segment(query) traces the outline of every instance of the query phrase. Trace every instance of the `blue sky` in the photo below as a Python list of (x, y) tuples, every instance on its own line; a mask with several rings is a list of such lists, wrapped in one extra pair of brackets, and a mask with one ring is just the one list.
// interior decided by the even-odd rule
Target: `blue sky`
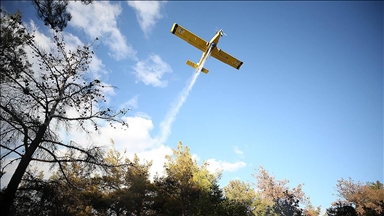
[[(132, 2), (118, 1), (96, 1), (92, 5), (84, 6), (77, 2), (70, 2), (69, 9), (73, 18), (63, 33), (70, 43), (90, 43), (95, 36), (100, 39), (90, 74), (101, 77), (103, 81), (119, 88), (109, 92), (108, 105), (117, 108), (125, 106), (132, 109), (127, 118), (130, 128), (126, 132), (104, 129), (101, 140), (113, 139), (119, 149), (127, 149), (128, 154), (138, 153), (141, 157), (154, 160), (154, 170), (161, 170), (164, 156), (181, 141), (188, 146), (199, 162), (210, 161), (212, 170), (219, 168), (224, 170), (220, 183), (223, 187), (232, 179), (254, 182), (255, 168), (262, 166), (279, 179), (288, 179), (292, 188), (304, 182), (303, 190), (315, 206), (329, 207), (337, 198), (335, 188), (338, 179), (350, 177), (356, 181), (383, 181), (383, 20), (383, 2), (327, 2), (207, 1)], [(239, 71), (211, 57), (204, 66), (211, 71), (207, 74), (200, 74), (188, 96), (178, 111), (172, 113), (180, 99), (180, 94), (194, 74), (194, 70), (184, 63), (189, 59), (197, 63), (201, 56), (201, 52), (169, 32), (173, 23), (177, 23), (209, 42), (217, 29), (223, 29), (227, 36), (221, 38), (218, 47), (245, 62)], [(17, 2), (2, 2), (2, 7), (12, 12), (19, 8), (24, 15), (24, 21), (30, 25), (31, 18), (37, 28), (41, 45), (50, 47), (50, 32), (37, 17), (31, 3)], [(167, 133), (164, 122), (174, 115)], [(71, 139), (83, 139), (81, 135), (74, 132)]]

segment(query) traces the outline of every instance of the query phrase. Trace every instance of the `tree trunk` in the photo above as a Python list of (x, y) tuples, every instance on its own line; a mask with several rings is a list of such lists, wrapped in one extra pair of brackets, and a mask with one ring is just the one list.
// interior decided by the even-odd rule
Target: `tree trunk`
[(28, 166), (32, 158), (33, 153), (35, 152), (41, 141), (43, 136), (44, 135), (47, 128), (45, 124), (40, 127), (40, 128), (38, 133), (36, 137), (32, 142), (23, 156), (9, 182), (1, 201), (1, 212), (3, 216), (8, 216), (16, 194), (17, 189)]

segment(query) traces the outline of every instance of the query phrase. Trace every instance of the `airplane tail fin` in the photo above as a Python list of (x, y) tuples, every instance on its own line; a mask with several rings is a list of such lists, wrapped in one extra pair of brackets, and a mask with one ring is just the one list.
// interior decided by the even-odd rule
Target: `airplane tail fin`
[[(187, 60), (186, 64), (196, 69), (197, 67), (198, 69), (199, 65), (189, 60)], [(205, 68), (202, 68), (201, 71), (202, 72), (206, 74), (210, 71), (209, 70)]]

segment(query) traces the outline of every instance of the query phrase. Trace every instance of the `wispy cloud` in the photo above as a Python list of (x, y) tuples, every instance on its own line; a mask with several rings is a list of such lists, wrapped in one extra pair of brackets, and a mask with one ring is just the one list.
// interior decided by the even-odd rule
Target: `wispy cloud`
[(163, 75), (166, 73), (171, 73), (172, 71), (171, 66), (162, 60), (160, 56), (153, 54), (151, 54), (148, 59), (144, 60), (138, 61), (134, 67), (133, 65), (134, 73), (135, 75), (138, 80), (143, 82), (146, 85), (151, 85), (157, 87), (165, 87), (167, 86), (167, 82), (166, 80), (162, 80)]
[(239, 149), (238, 146), (235, 146), (234, 149), (235, 153), (242, 156), (244, 155), (244, 152)]
[(121, 108), (128, 108), (132, 109), (130, 108), (137, 109), (138, 107), (138, 97), (140, 96), (136, 95), (121, 105)]
[(158, 20), (162, 18), (163, 16), (161, 13), (162, 5), (166, 3), (163, 1), (127, 1), (128, 5), (133, 8), (136, 12), (136, 16), (139, 23), (140, 27), (144, 33), (145, 36), (148, 37), (148, 35), (152, 30)]
[(215, 159), (210, 159), (206, 161), (208, 164), (208, 168), (210, 172), (223, 172), (227, 171), (229, 172), (233, 172), (237, 170), (246, 166), (246, 163), (241, 161), (239, 161), (232, 163), (224, 161), (219, 161)]
[(91, 4), (85, 5), (79, 2), (71, 2), (68, 6), (68, 11), (71, 13), (72, 17), (71, 21), (68, 23), (70, 26), (84, 30), (88, 37), (92, 39), (99, 37), (103, 43), (104, 43), (108, 46), (110, 51), (109, 55), (118, 60), (129, 58), (136, 60), (136, 54), (138, 52), (134, 50), (131, 45), (127, 44), (126, 39), (120, 31), (117, 26), (117, 19), (123, 10), (119, 4), (112, 4), (107, 1), (95, 1)]

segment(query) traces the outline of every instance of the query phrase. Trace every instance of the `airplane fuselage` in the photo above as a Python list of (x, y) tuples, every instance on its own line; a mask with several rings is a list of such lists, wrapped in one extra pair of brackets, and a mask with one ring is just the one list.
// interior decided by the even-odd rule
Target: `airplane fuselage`
[(210, 41), (208, 44), (206, 51), (204, 52), (203, 53), (199, 62), (198, 65), (200, 65), (204, 62), (201, 62), (209, 56), (206, 55), (210, 55), (210, 54), (212, 51), (217, 45), (219, 41), (219, 40), (223, 33), (222, 34), (222, 30), (219, 30)]

